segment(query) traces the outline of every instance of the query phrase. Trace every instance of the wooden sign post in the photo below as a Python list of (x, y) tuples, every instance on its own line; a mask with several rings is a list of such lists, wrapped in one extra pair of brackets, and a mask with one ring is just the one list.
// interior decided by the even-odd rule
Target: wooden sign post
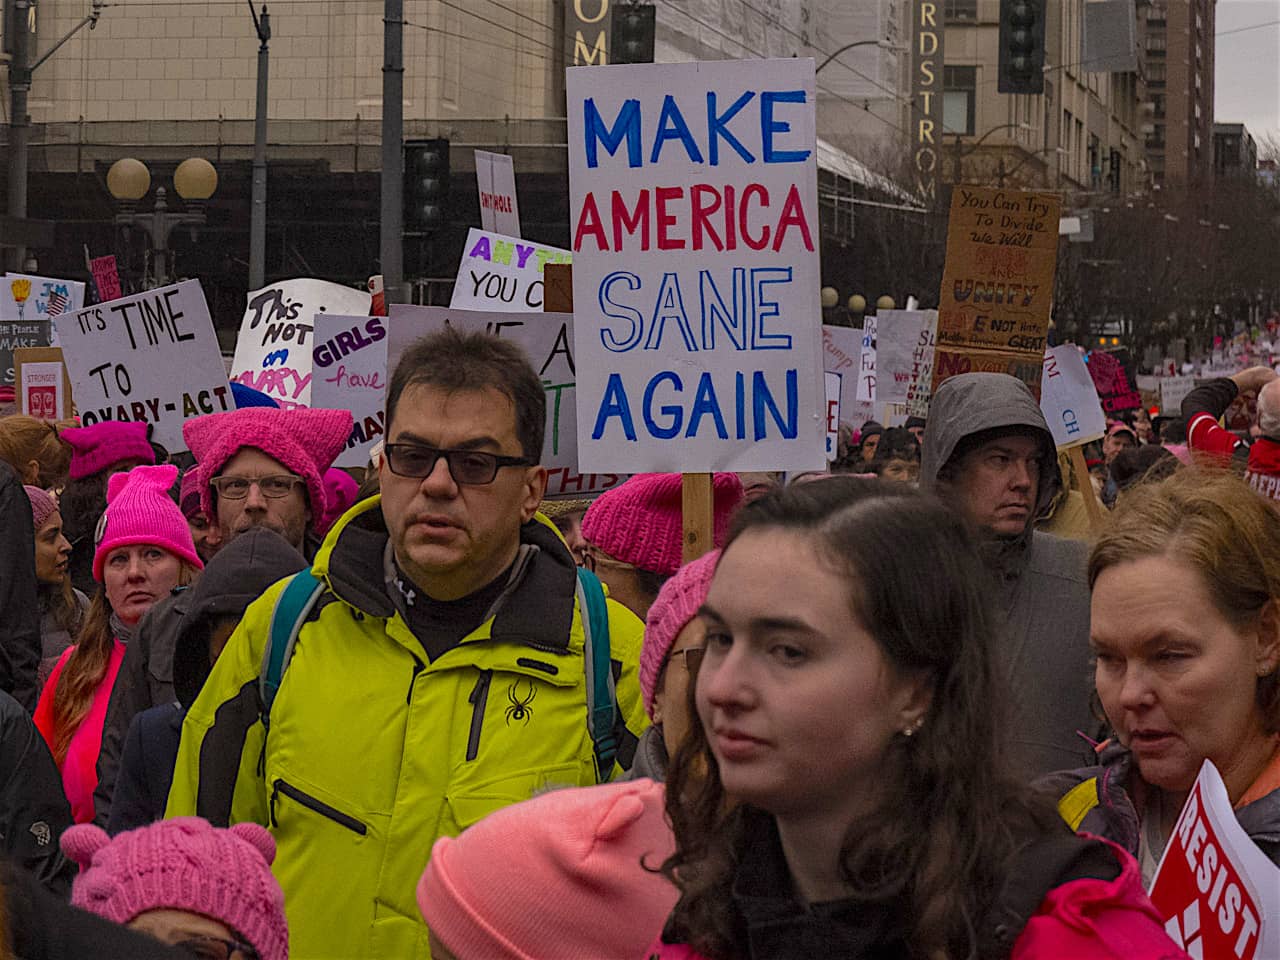
[(1095, 492), (1094, 492), (1082, 446), (1076, 446), (1070, 449), (1070, 456), (1077, 487), (1084, 501), (1092, 530), (1096, 534), (1101, 528), (1103, 519), (1101, 509)]

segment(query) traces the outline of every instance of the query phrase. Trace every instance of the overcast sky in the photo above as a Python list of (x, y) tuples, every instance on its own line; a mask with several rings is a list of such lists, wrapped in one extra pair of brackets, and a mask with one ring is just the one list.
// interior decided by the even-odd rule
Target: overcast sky
[[(1255, 137), (1268, 132), (1280, 139), (1280, 0), (1218, 0), (1217, 9), (1215, 65), (1215, 122), (1244, 122)], [(1242, 29), (1261, 24), (1257, 29)]]

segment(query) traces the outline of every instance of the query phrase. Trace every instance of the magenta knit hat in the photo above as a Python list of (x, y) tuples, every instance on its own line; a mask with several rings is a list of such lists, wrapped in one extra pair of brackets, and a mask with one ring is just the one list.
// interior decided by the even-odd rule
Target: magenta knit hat
[(73, 885), (70, 903), (122, 926), (150, 910), (167, 909), (187, 911), (221, 922), (247, 941), (263, 960), (288, 960), (288, 936), (283, 894), (269, 867), (276, 854), (275, 842), (267, 830), (255, 823), (239, 823), (228, 829), (217, 829), (199, 817), (179, 817), (109, 837), (99, 826), (88, 824), (72, 826), (61, 836), (62, 851), (81, 866)]
[(338, 519), (356, 502), (359, 486), (353, 478), (343, 470), (337, 467), (326, 470), (323, 476), (326, 496), (326, 507), (324, 515), (316, 526), (317, 533), (324, 535)]
[(36, 532), (53, 513), (58, 510), (58, 505), (52, 496), (41, 488), (29, 485), (24, 485), (24, 489), (30, 502), (33, 516), (33, 528)]
[(201, 512), (201, 497), (197, 472), (193, 466), (182, 475), (180, 486), (179, 501), (179, 507), (184, 516), (189, 519), (196, 514)]
[(138, 422), (105, 421), (91, 426), (67, 428), (59, 432), (59, 437), (69, 443), (73, 450), (69, 471), (70, 479), (80, 479), (102, 471), (125, 460), (135, 459), (147, 464), (155, 464), (155, 453), (147, 438), (147, 424)]
[(662, 587), (648, 612), (639, 666), (639, 676), (645, 708), (651, 719), (657, 681), (676, 637), (695, 616), (705, 601), (720, 553), (717, 549), (682, 567)]
[[(681, 564), (683, 535), (682, 508), (682, 475), (677, 473), (638, 474), (600, 495), (588, 509), (582, 524), (582, 534), (586, 540), (615, 559), (663, 576), (674, 574)], [(742, 500), (743, 492), (741, 481), (735, 473), (715, 473), (713, 480), (714, 512), (714, 547), (722, 546), (733, 514)]]
[(664, 785), (642, 779), (598, 786), (557, 790), (493, 813), (455, 838), (438, 838), (417, 889), (418, 907), (432, 932), (456, 957), (492, 960), (592, 960), (641, 956), (661, 931), (679, 893), (663, 875), (644, 869), (658, 867), (674, 850), (674, 836), (664, 817)]
[(177, 478), (178, 470), (172, 465), (140, 466), (128, 472), (114, 474), (108, 479), (107, 502), (101, 538), (94, 553), (93, 572), (95, 580), (102, 583), (102, 570), (107, 554), (118, 547), (139, 544), (153, 544), (166, 550), (199, 569), (204, 566), (196, 552), (188, 523), (168, 493)]
[(352, 414), (345, 410), (299, 408), (286, 410), (269, 407), (249, 407), (230, 412), (208, 415), (186, 421), (183, 426), (183, 436), (197, 461), (195, 471), (200, 488), (202, 508), (209, 518), (215, 517), (211, 481), (242, 448), (255, 448), (275, 459), (305, 480), (313, 518), (323, 517), (327, 502), (322, 475), (346, 445), (353, 428)]

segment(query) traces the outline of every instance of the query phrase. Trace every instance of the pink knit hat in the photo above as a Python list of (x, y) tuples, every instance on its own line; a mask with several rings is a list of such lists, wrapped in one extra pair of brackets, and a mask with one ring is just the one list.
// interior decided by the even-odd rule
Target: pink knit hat
[(180, 485), (179, 501), (179, 507), (184, 516), (189, 519), (196, 514), (202, 511), (199, 483), (196, 470), (193, 466), (183, 474)]
[(230, 412), (203, 416), (184, 422), (183, 436), (197, 461), (195, 471), (200, 489), (202, 508), (209, 518), (215, 517), (211, 481), (242, 448), (256, 448), (305, 479), (312, 516), (318, 518), (324, 515), (327, 501), (322, 476), (345, 446), (352, 432), (353, 422), (350, 411), (302, 408), (285, 410), (268, 407), (250, 407)]
[(217, 829), (199, 817), (179, 817), (109, 837), (99, 826), (88, 824), (72, 826), (60, 837), (62, 850), (81, 867), (73, 883), (71, 903), (122, 926), (150, 910), (169, 909), (191, 912), (221, 922), (249, 943), (263, 960), (288, 960), (288, 935), (283, 892), (269, 869), (277, 851), (269, 831), (255, 823), (239, 823), (228, 829)]
[(73, 449), (69, 470), (70, 479), (80, 479), (102, 471), (125, 460), (135, 459), (147, 464), (155, 464), (155, 453), (147, 438), (147, 424), (138, 422), (104, 421), (91, 426), (67, 428), (59, 432), (59, 437), (69, 443)]
[(334, 467), (327, 470), (323, 477), (326, 495), (326, 506), (324, 515), (316, 525), (316, 532), (322, 535), (356, 502), (359, 486), (353, 478), (342, 469)]
[(662, 587), (647, 616), (639, 667), (639, 676), (646, 712), (652, 717), (657, 680), (677, 635), (691, 622), (706, 599), (720, 553), (717, 549), (682, 567)]
[(24, 485), (24, 489), (30, 502), (33, 516), (33, 527), (36, 532), (53, 513), (59, 509), (57, 503), (51, 495), (41, 488), (29, 485)]
[[(682, 475), (677, 473), (638, 474), (600, 495), (587, 511), (581, 526), (584, 539), (618, 560), (660, 575), (672, 575), (681, 564), (683, 533), (682, 510)], [(743, 496), (742, 483), (735, 473), (715, 473), (713, 480), (714, 512), (714, 546), (722, 546), (732, 517)]]
[(107, 502), (101, 538), (94, 553), (93, 572), (95, 580), (102, 583), (103, 565), (108, 554), (118, 547), (140, 544), (153, 544), (166, 550), (199, 569), (204, 566), (196, 552), (188, 523), (168, 493), (177, 478), (178, 470), (172, 465), (140, 466), (128, 472), (114, 474), (108, 479)]
[(555, 791), (497, 811), (454, 838), (438, 838), (417, 889), (418, 907), (432, 932), (455, 956), (505, 960), (593, 960), (641, 956), (661, 931), (679, 893), (662, 875), (645, 869), (658, 867), (674, 850), (674, 836), (664, 817), (664, 785), (642, 780)]

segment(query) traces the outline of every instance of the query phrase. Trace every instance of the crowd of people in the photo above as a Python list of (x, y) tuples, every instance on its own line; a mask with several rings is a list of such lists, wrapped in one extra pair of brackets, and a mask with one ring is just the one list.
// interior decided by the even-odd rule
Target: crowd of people
[[(368, 471), (333, 468), (353, 429), (347, 411), (282, 408), (236, 383), (237, 410), (188, 420), (179, 455), (150, 444), (145, 424), (0, 420), (0, 960), (72, 957), (249, 960), (632, 958), (1183, 958), (1146, 892), (1204, 760), (1220, 771), (1241, 827), (1280, 865), (1280, 472), (1280, 385), (1268, 368), (1203, 383), (1187, 397), (1181, 417), (1153, 423), (1144, 412), (1109, 423), (1091, 477), (1076, 477), (1028, 387), (999, 373), (957, 375), (934, 392), (928, 418), (844, 428), (829, 472), (712, 475), (713, 550), (686, 564), (681, 475), (638, 474), (589, 501), (544, 501), (545, 388), (526, 356), (507, 340), (446, 329), (406, 349), (388, 381), (385, 442)], [(1257, 395), (1258, 427), (1242, 436), (1218, 423), (1239, 394)]]

